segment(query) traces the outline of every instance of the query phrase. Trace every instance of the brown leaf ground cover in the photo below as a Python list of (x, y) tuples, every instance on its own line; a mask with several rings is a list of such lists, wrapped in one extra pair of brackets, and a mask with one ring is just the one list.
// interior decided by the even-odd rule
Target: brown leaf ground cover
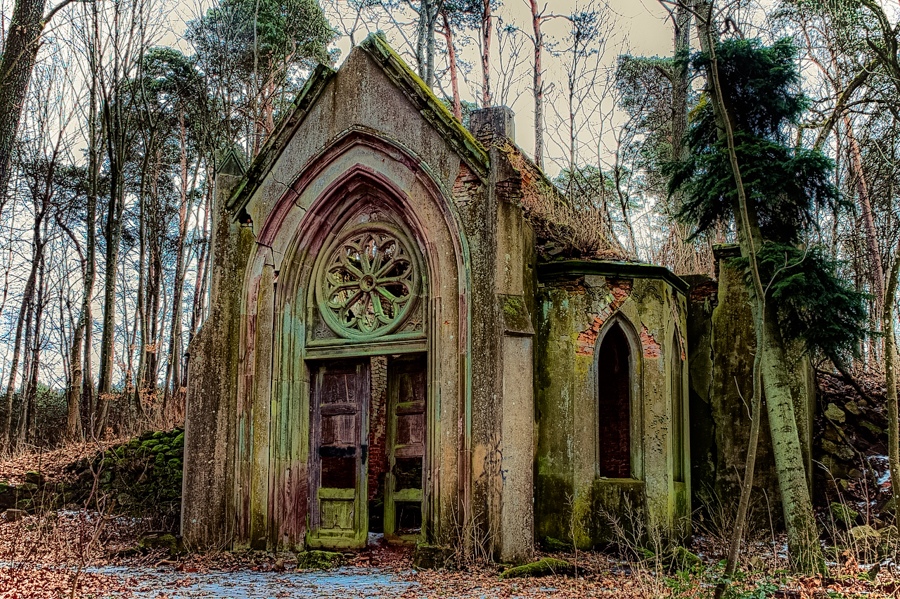
[(83, 459), (92, 457), (113, 445), (125, 441), (125, 439), (111, 439), (100, 442), (70, 443), (51, 450), (37, 450), (21, 452), (14, 456), (0, 459), (0, 480), (15, 485), (21, 484), (25, 479), (25, 474), (30, 471), (39, 471), (49, 480), (60, 480), (65, 478), (67, 469), (73, 464)]
[[(193, 554), (172, 558), (165, 551), (133, 552), (143, 528), (140, 520), (80, 512), (53, 513), (28, 516), (14, 522), (0, 521), (0, 598), (112, 597), (155, 598), (236, 596), (453, 598), (495, 598), (670, 597), (677, 598), (710, 597), (719, 568), (712, 562), (679, 572), (665, 568), (658, 560), (632, 561), (601, 552), (583, 552), (553, 555), (567, 560), (578, 569), (574, 576), (554, 576), (501, 580), (501, 566), (484, 563), (465, 564), (453, 570), (415, 570), (410, 550), (378, 545), (353, 555), (330, 579), (317, 572), (296, 573), (296, 558), (291, 554), (274, 555), (262, 552)], [(760, 545), (749, 549), (763, 557), (756, 570), (737, 582), (732, 597), (838, 598), (843, 597), (898, 597), (898, 588), (890, 568), (884, 566), (872, 582), (865, 571), (850, 560), (835, 567), (832, 578), (798, 578), (785, 575), (779, 562)], [(234, 584), (250, 594), (227, 594)], [(358, 578), (372, 577), (372, 585), (358, 585)], [(350, 579), (357, 580), (356, 586), (345, 586)]]
[[(721, 568), (723, 541), (698, 534), (691, 549), (702, 557), (702, 563), (678, 570), (667, 559), (633, 547), (629, 557), (603, 552), (555, 553), (575, 567), (575, 575), (501, 579), (501, 565), (481, 562), (460, 563), (453, 570), (416, 570), (409, 549), (376, 544), (349, 557), (347, 565), (333, 572), (296, 571), (296, 555), (259, 552), (190, 554), (171, 557), (165, 550), (137, 551), (139, 538), (153, 528), (154, 518), (128, 517), (112, 513), (115, 502), (92, 499), (93, 510), (49, 510), (0, 516), (0, 598), (115, 597), (162, 599), (180, 597), (298, 597), (500, 598), (665, 597), (679, 598), (710, 597)], [(853, 547), (830, 552), (833, 561), (829, 578), (788, 576), (780, 537), (747, 545), (743, 573), (732, 587), (731, 597), (745, 599), (768, 597), (798, 598), (900, 597), (894, 558), (883, 559), (875, 575)], [(41, 472), (49, 479), (66, 476), (66, 466), (97, 453), (97, 446), (81, 445), (39, 455)], [(33, 455), (0, 462), (0, 480), (19, 480), (36, 467), (38, 456)]]

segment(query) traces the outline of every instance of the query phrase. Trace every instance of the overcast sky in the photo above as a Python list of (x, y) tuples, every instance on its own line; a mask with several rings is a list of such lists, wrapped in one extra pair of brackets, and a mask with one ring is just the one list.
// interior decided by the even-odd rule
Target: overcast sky
[[(665, 12), (655, 0), (609, 0), (603, 17), (607, 40), (600, 60), (601, 66), (612, 69), (618, 55), (624, 53), (643, 55), (669, 55), (672, 51), (672, 31)], [(509, 61), (517, 45), (521, 48), (521, 63), (516, 70), (521, 76), (509, 85), (505, 100), (516, 114), (517, 143), (529, 153), (533, 153), (533, 98), (531, 94), (531, 72), (532, 50), (528, 38), (511, 36), (502, 50), (497, 36), (493, 39), (494, 68), (501, 69), (501, 61)], [(387, 17), (374, 22), (365, 21), (358, 25), (354, 36), (358, 44), (369, 31), (381, 29), (386, 33), (389, 43), (411, 60), (409, 43)], [(460, 92), (464, 99), (472, 101), (478, 95), (481, 75), (477, 61), (478, 49), (474, 43), (461, 40), (461, 58), (471, 65)], [(496, 14), (508, 24), (530, 33), (531, 29), (530, 9), (527, 0), (506, 0)], [(566, 80), (563, 60), (548, 56), (545, 60), (545, 85), (553, 86), (547, 100), (555, 105), (560, 103), (553, 95), (562, 91), (559, 86)], [(346, 5), (345, 0), (322, 2), (331, 22), (340, 32), (353, 28), (354, 20), (348, 12), (338, 13), (338, 8)], [(587, 2), (572, 0), (545, 0), (546, 13), (567, 15), (584, 8)], [(547, 111), (547, 125), (551, 135), (558, 134), (559, 141), (548, 140), (548, 153), (557, 155), (563, 152), (564, 135), (560, 133), (555, 112), (552, 104)], [(544, 27), (546, 37), (559, 40), (559, 47), (563, 48), (567, 24), (563, 18), (547, 21)], [(341, 61), (346, 57), (351, 47), (350, 36), (343, 35), (335, 44), (341, 53)], [(495, 103), (501, 103), (497, 97), (503, 84), (498, 75), (492, 82), (495, 92)], [(438, 69), (445, 68), (446, 59), (442, 55), (436, 59)], [(591, 127), (594, 136), (601, 126), (598, 119)], [(600, 106), (585, 106), (584, 111), (597, 111)], [(559, 170), (552, 162), (546, 166), (553, 173)], [(589, 162), (596, 162), (598, 156), (583, 156)], [(587, 133), (579, 137), (592, 137)], [(612, 107), (606, 106), (605, 113)]]

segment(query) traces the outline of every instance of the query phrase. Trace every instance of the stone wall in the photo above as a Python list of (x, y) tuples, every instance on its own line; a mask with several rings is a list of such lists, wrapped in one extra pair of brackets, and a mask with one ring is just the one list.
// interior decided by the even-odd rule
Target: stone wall
[[(749, 405), (752, 392), (752, 370), (755, 347), (755, 335), (747, 288), (741, 271), (733, 261), (738, 255), (737, 246), (718, 246), (716, 250), (717, 280), (701, 276), (688, 277), (691, 284), (688, 314), (688, 345), (689, 349), (691, 445), (694, 503), (712, 513), (731, 513), (737, 506), (744, 469), (750, 425)], [(754, 494), (751, 517), (760, 525), (769, 528), (770, 516), (777, 525), (783, 520), (767, 415), (763, 411), (754, 481)], [(802, 444), (806, 454), (808, 473), (810, 469), (811, 418), (815, 399), (814, 376), (808, 358), (798, 347), (788, 354), (792, 357), (792, 389)]]
[[(673, 352), (680, 358), (685, 346), (685, 284), (664, 269), (647, 265), (573, 261), (542, 265), (539, 270), (539, 318), (536, 395), (537, 449), (535, 472), (536, 537), (551, 546), (556, 541), (584, 548), (615, 541), (622, 530), (644, 535), (651, 529), (667, 537), (686, 533), (690, 511), (690, 476), (678, 482), (673, 475), (675, 454), (682, 456), (682, 472), (690, 461), (689, 451), (673, 452), (674, 439), (672, 385), (687, 378), (672, 376), (675, 363), (684, 370), (684, 360), (669, 360)], [(602, 415), (597, 398), (601, 393), (597, 350), (612, 326), (618, 326), (627, 337), (631, 352), (630, 435), (631, 477), (611, 478), (601, 477), (598, 468), (605, 440), (600, 437)]]

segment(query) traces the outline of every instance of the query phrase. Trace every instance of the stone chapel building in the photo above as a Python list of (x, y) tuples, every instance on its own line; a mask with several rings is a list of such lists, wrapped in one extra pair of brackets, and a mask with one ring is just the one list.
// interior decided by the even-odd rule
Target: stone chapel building
[(503, 107), (474, 112), (468, 131), (377, 34), (355, 48), (338, 71), (319, 66), (257, 159), (245, 170), (234, 156), (220, 165), (214, 221), (210, 316), (190, 348), (182, 526), (185, 542), (194, 547), (294, 549), (362, 547), (375, 530), (391, 541), (458, 547), (479, 544), (503, 562), (527, 560), (536, 542), (552, 539), (591, 547), (612, 538), (609, 514), (677, 536), (686, 534), (691, 510), (691, 469), (688, 409), (687, 283), (662, 267), (614, 260), (545, 260), (538, 252), (540, 231), (528, 214), (529, 201), (560, 201), (550, 181), (515, 145), (511, 112)]

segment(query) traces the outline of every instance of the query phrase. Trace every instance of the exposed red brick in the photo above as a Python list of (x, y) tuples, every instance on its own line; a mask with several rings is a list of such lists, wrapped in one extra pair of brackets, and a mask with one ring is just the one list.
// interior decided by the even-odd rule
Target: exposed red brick
[(661, 349), (659, 344), (651, 334), (646, 326), (642, 325), (640, 335), (644, 358), (654, 359), (659, 358), (661, 354)]
[(371, 395), (369, 423), (368, 491), (369, 501), (383, 496), (384, 490), (383, 486), (384, 476), (388, 469), (386, 446), (386, 417), (387, 395), (387, 358), (383, 356), (372, 357), (370, 366), (371, 380)]
[(591, 326), (587, 329), (579, 333), (576, 343), (576, 353), (580, 355), (593, 355), (596, 342), (600, 330), (606, 317), (600, 315), (596, 315), (593, 320)]
[(692, 303), (703, 302), (709, 299), (716, 300), (718, 289), (718, 282), (714, 280), (709, 280), (691, 287), (689, 301)]
[(453, 187), (452, 193), (455, 198), (466, 200), (471, 199), (472, 192), (480, 186), (480, 181), (475, 173), (464, 163), (462, 163), (456, 180)]
[(630, 279), (608, 279), (607, 284), (611, 292), (615, 299), (615, 303), (616, 307), (620, 306), (632, 293), (633, 285), (633, 281)]
[(628, 279), (608, 279), (607, 284), (613, 299), (604, 309), (601, 313), (593, 315), (591, 326), (578, 335), (576, 343), (576, 353), (580, 355), (593, 355), (598, 335), (603, 325), (614, 312), (618, 310), (631, 294), (632, 290), (632, 281)]

